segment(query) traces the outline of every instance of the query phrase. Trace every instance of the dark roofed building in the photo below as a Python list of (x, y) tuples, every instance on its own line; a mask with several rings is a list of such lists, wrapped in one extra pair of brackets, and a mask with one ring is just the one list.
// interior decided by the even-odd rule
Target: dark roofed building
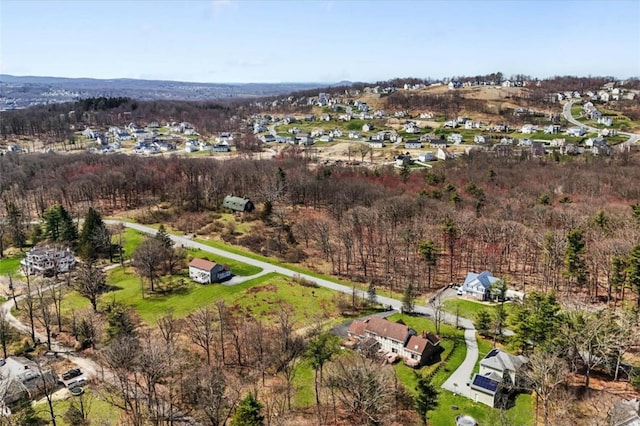
[(254, 211), (255, 207), (253, 203), (250, 199), (243, 197), (238, 197), (230, 195), (224, 198), (223, 203), (223, 207), (237, 212), (249, 212)]
[(231, 271), (229, 266), (220, 264), (204, 259), (194, 258), (189, 265), (189, 275), (191, 279), (199, 283), (205, 284), (219, 282), (223, 281), (231, 277)]

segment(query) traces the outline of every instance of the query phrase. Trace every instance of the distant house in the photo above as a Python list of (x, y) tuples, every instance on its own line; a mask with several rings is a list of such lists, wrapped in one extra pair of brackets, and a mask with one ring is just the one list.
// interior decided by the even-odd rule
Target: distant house
[(404, 145), (406, 149), (421, 149), (423, 146), (422, 142), (421, 142), (418, 140), (407, 140)]
[(505, 401), (514, 387), (522, 386), (523, 379), (521, 373), (523, 366), (529, 361), (526, 357), (512, 355), (498, 349), (493, 349), (480, 361), (480, 372), (474, 375), (470, 383), (471, 393), (471, 398), (477, 402), (480, 402), (495, 408), (503, 408), (505, 405)]
[(213, 147), (213, 151), (216, 152), (230, 152), (231, 150), (229, 145), (221, 143), (222, 144), (215, 144)]
[(542, 143), (540, 142), (532, 142), (531, 145), (530, 149), (531, 151), (531, 155), (534, 157), (541, 157), (545, 156), (546, 152), (544, 147)]
[(74, 253), (68, 248), (63, 248), (51, 246), (43, 246), (39, 247), (35, 247), (29, 251), (24, 259), (20, 262), (28, 275), (52, 275), (61, 272), (66, 272), (74, 268), (76, 264)]
[(447, 141), (457, 145), (458, 144), (462, 143), (463, 139), (463, 137), (461, 134), (457, 133), (453, 133), (448, 136), (447, 137)]
[(586, 130), (584, 127), (578, 126), (572, 126), (574, 127), (570, 127), (566, 130), (567, 135), (578, 137), (584, 136), (586, 134)]
[(192, 280), (202, 284), (221, 282), (230, 278), (231, 276), (231, 271), (229, 266), (215, 263), (205, 259), (194, 258), (189, 265), (189, 276)]
[[(417, 368), (431, 361), (441, 352), (440, 343), (440, 338), (431, 332), (424, 332), (420, 335), (413, 329), (408, 327), (404, 324), (390, 321), (382, 318), (373, 317), (362, 321), (354, 320), (348, 330), (348, 335), (356, 343), (374, 341), (380, 352), (386, 354), (388, 360), (392, 360), (397, 357), (403, 358), (405, 364), (411, 367)], [(369, 351), (372, 345), (368, 345)]]
[(432, 152), (423, 152), (418, 155), (418, 160), (421, 162), (425, 162), (434, 161), (435, 159), (434, 153)]
[(453, 159), (454, 155), (451, 153), (445, 148), (440, 147), (437, 151), (436, 158), (440, 160), (444, 160)]
[(261, 141), (265, 143), (275, 142), (276, 139), (274, 135), (270, 134), (265, 134), (260, 137)]
[(254, 203), (250, 199), (242, 197), (238, 197), (230, 195), (224, 198), (223, 203), (223, 207), (231, 210), (237, 212), (252, 212), (255, 208)]
[(365, 123), (362, 128), (362, 131), (365, 132), (369, 132), (373, 130), (374, 128), (373, 124), (369, 123)]
[(475, 135), (474, 138), (474, 143), (483, 144), (487, 141), (486, 140), (485, 136), (481, 135)]
[(479, 274), (473, 272), (469, 272), (461, 288), (464, 294), (472, 296), (480, 300), (486, 300), (490, 298), (490, 292), (489, 288), (501, 279), (494, 277), (489, 271), (485, 271)]
[(536, 132), (537, 131), (537, 127), (531, 124), (526, 124), (521, 127), (521, 133), (526, 134), (531, 134)]
[(380, 148), (384, 148), (385, 145), (383, 141), (379, 140), (372, 140), (374, 139), (370, 140), (369, 145), (372, 148), (376, 148), (376, 149)]

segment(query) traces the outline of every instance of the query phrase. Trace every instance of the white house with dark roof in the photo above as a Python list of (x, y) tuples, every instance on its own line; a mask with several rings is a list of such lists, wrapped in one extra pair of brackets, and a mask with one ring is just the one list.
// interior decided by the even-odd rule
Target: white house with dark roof
[(480, 402), (495, 408), (502, 407), (512, 388), (521, 384), (521, 372), (523, 367), (528, 361), (527, 357), (513, 355), (494, 348), (481, 360), (479, 373), (475, 374), (470, 382), (471, 398), (476, 402)]
[(490, 271), (485, 271), (479, 274), (472, 272), (468, 273), (461, 287), (462, 291), (466, 295), (472, 296), (480, 300), (484, 300), (489, 298), (489, 288), (494, 284), (501, 280), (491, 275)]
[(30, 275), (44, 275), (53, 274), (61, 272), (66, 272), (75, 267), (76, 263), (74, 254), (69, 247), (59, 247), (46, 245), (46, 246), (35, 247), (29, 251), (24, 259), (20, 262), (26, 273)]

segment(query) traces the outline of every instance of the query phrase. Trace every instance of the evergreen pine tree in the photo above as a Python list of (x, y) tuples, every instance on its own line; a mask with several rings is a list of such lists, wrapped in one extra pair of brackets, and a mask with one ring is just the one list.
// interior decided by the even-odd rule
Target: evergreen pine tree
[(238, 406), (232, 421), (232, 426), (262, 426), (264, 423), (264, 417), (261, 413), (262, 406), (253, 393), (249, 392), (246, 397), (242, 400)]

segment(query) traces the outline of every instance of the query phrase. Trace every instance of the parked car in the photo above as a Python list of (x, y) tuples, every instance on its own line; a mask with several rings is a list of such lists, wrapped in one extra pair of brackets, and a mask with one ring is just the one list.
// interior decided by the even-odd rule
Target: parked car
[(458, 287), (456, 291), (456, 295), (461, 296), (465, 293), (464, 292), (462, 288), (463, 287)]
[(62, 379), (65, 380), (69, 380), (76, 377), (80, 376), (82, 373), (82, 372), (79, 368), (75, 368), (69, 370), (62, 375)]

